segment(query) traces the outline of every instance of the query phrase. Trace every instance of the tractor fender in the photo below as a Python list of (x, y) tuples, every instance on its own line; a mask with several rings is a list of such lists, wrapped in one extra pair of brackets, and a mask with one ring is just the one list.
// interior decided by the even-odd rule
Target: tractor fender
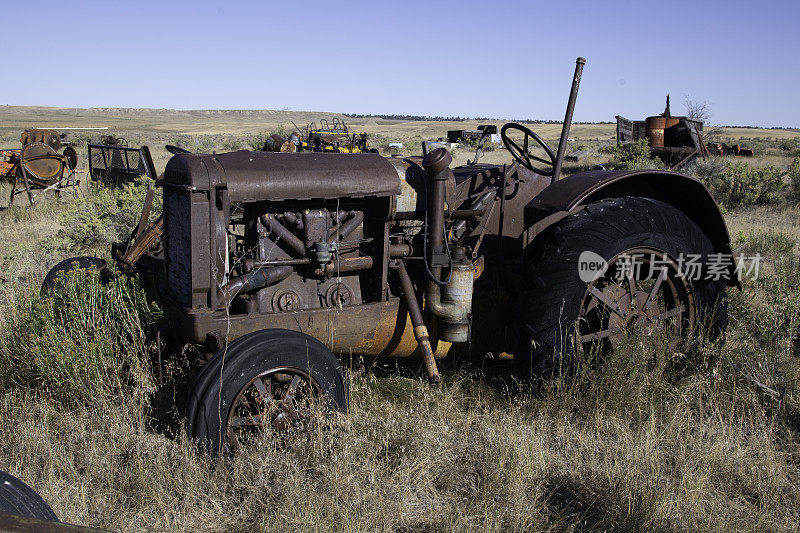
[[(544, 189), (525, 206), (525, 228), (523, 246), (528, 246), (547, 228), (567, 216), (600, 199), (630, 196), (650, 198), (670, 205), (684, 213), (701, 228), (713, 244), (715, 253), (731, 254), (730, 237), (723, 217), (716, 203), (703, 183), (695, 178), (674, 172), (655, 170), (626, 170), (620, 171), (592, 170), (561, 179)], [(740, 285), (736, 276), (730, 276), (728, 283), (735, 286)]]

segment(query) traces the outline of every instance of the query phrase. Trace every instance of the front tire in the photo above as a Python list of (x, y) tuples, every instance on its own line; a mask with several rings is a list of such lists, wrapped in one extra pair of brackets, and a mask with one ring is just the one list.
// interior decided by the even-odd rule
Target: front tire
[(105, 260), (91, 256), (80, 256), (66, 259), (58, 263), (49, 271), (44, 280), (40, 290), (42, 295), (60, 290), (63, 286), (67, 274), (74, 270), (82, 269), (99, 273), (102, 282), (107, 283), (111, 277)]
[(321, 342), (305, 334), (289, 330), (272, 329), (255, 332), (241, 337), (219, 352), (207, 363), (195, 379), (187, 415), (188, 433), (212, 454), (225, 450), (232, 451), (259, 430), (274, 430), (281, 433), (294, 429), (302, 429), (309, 424), (308, 417), (314, 402), (321, 401), (326, 410), (346, 411), (348, 403), (347, 385), (337, 359)]
[[(515, 352), (515, 363), (522, 378), (553, 372), (568, 346), (600, 346), (604, 349), (613, 349), (615, 343), (624, 341), (626, 333), (636, 328), (651, 332), (668, 330), (684, 337), (703, 327), (713, 336), (721, 335), (727, 324), (726, 280), (692, 279), (681, 267), (681, 257), (699, 257), (702, 265), (714, 251), (712, 243), (699, 227), (682, 212), (666, 204), (647, 198), (627, 197), (601, 200), (564, 219), (549, 229), (526, 250), (526, 276), (516, 315), (517, 348)], [(579, 263), (582, 253), (584, 257), (597, 257), (607, 264), (607, 270), (593, 279), (581, 278)], [(629, 279), (613, 279), (623, 259), (638, 255), (644, 260), (640, 270)], [(645, 278), (653, 268), (652, 280)]]

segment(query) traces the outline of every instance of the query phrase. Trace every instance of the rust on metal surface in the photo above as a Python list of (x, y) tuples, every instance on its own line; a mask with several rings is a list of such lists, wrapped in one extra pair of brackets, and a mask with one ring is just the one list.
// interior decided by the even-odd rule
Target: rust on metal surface
[(119, 261), (131, 269), (147, 251), (150, 247), (160, 240), (163, 230), (163, 216), (159, 216), (157, 220), (145, 228), (141, 234), (136, 237), (124, 254), (119, 257)]
[(41, 143), (47, 145), (55, 151), (59, 150), (62, 146), (62, 141), (61, 137), (57, 131), (50, 129), (30, 129), (23, 132), (20, 137), (20, 141), (23, 146), (32, 143)]
[(262, 147), (262, 151), (277, 152), (295, 152), (297, 147), (294, 143), (278, 134), (272, 134), (265, 142), (264, 146)]
[(48, 184), (54, 183), (59, 177), (62, 170), (63, 164), (55, 150), (48, 145), (40, 142), (31, 142), (24, 146), (21, 153), (21, 157), (23, 164), (29, 172), (33, 173), (38, 178)]
[(386, 159), (376, 154), (359, 154), (354, 156), (326, 153), (303, 154), (293, 153), (250, 152), (243, 150), (219, 155), (178, 154), (170, 159), (164, 172), (164, 185), (169, 186), (189, 187), (198, 190), (207, 190), (222, 185), (226, 186), (231, 202), (248, 202), (274, 200), (378, 196), (391, 196), (399, 193), (400, 181), (394, 168)]
[[(585, 205), (601, 199), (630, 195), (654, 199), (671, 205), (683, 212), (700, 227), (709, 238), (717, 252), (731, 254), (731, 249), (729, 233), (719, 208), (707, 188), (696, 178), (668, 171), (650, 170), (613, 171), (595, 170), (574, 175), (563, 179), (546, 188), (528, 203), (525, 209), (526, 229), (525, 242), (529, 244), (547, 227)], [(736, 276), (732, 276), (730, 283), (736, 283)]]
[[(229, 342), (253, 331), (275, 328), (302, 332), (325, 343), (334, 353), (386, 357), (421, 357), (411, 320), (407, 312), (401, 312), (400, 298), (393, 298), (384, 302), (375, 302), (342, 307), (329, 307), (306, 310), (260, 314), (229, 315), (222, 311), (187, 313), (183, 310), (169, 309), (176, 319), (181, 336), (189, 342), (204, 344), (209, 331), (227, 331)], [(451, 352), (453, 343), (441, 341), (432, 336), (431, 344), (435, 358), (441, 358)]]
[(414, 330), (414, 334), (418, 344), (429, 381), (432, 383), (439, 383), (441, 379), (433, 352), (431, 346), (428, 331), (424, 323), (420, 309), (417, 300), (417, 296), (410, 278), (408, 274), (404, 263), (400, 261), (397, 267), (402, 287), (403, 294)]
[(579, 56), (576, 60), (576, 64), (569, 97), (558, 148), (554, 165), (552, 181), (559, 181), (562, 166), (564, 158), (575, 106), (584, 67), (586, 63), (586, 59)]
[(18, 156), (14, 156), (11, 160), (13, 167), (6, 172), (6, 176), (10, 176), (12, 184), (9, 201), (9, 206), (13, 205), (16, 195), (26, 194), (32, 207), (37, 196), (48, 191), (54, 191), (57, 197), (63, 192), (69, 190), (76, 196), (79, 182), (73, 165), (68, 157), (58, 153), (47, 144), (39, 142), (31, 142), (23, 146)]
[[(540, 232), (586, 204), (605, 198), (630, 195), (652, 198), (676, 206), (701, 226), (719, 251), (730, 250), (727, 229), (702, 183), (678, 174), (655, 171), (592, 171), (555, 181), (525, 165), (529, 150), (525, 142), (509, 165), (471, 164), (451, 168), (452, 159), (445, 149), (430, 150), (422, 157), (384, 158), (376, 154), (298, 153), (242, 150), (223, 154), (191, 154), (175, 148), (163, 176), (164, 215), (160, 226), (138, 231), (122, 262), (137, 265), (152, 258), (155, 272), (162, 272), (167, 313), (185, 341), (213, 350), (254, 331), (274, 328), (302, 332), (322, 341), (335, 353), (382, 357), (421, 356), (432, 379), (436, 375), (434, 359), (449, 353), (476, 351), (509, 352), (513, 343), (511, 304), (522, 286), (525, 248), (534, 245)], [(578, 57), (557, 156), (551, 162), (557, 177), (585, 61)], [(164, 254), (153, 258), (147, 251), (161, 234)], [(272, 135), (268, 149), (277, 150), (288, 140)]]

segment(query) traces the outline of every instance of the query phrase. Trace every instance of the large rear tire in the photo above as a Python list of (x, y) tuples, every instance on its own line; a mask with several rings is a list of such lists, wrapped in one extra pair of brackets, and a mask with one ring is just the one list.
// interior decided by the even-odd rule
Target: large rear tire
[(321, 402), (322, 409), (346, 411), (348, 403), (347, 384), (337, 359), (321, 342), (305, 334), (289, 330), (272, 329), (255, 332), (241, 337), (219, 352), (207, 363), (195, 379), (187, 413), (188, 434), (204, 448), (215, 454), (223, 450), (234, 451), (241, 443), (258, 430), (274, 430), (280, 432), (307, 427), (312, 403)]
[[(526, 250), (525, 286), (522, 290), (516, 315), (517, 348), (514, 361), (521, 377), (554, 372), (567, 348), (602, 345), (604, 349), (610, 349), (636, 327), (651, 332), (670, 330), (684, 337), (702, 328), (714, 337), (723, 333), (727, 323), (726, 280), (693, 279), (682, 267), (681, 257), (700, 257), (699, 263), (706, 263), (714, 250), (712, 243), (699, 227), (682, 212), (666, 204), (647, 198), (628, 197), (602, 200), (566, 218), (549, 229)], [(586, 257), (601, 259), (608, 269), (593, 280), (581, 275), (579, 264), (582, 253), (585, 266)], [(642, 258), (640, 271), (630, 279), (612, 279), (632, 255)]]

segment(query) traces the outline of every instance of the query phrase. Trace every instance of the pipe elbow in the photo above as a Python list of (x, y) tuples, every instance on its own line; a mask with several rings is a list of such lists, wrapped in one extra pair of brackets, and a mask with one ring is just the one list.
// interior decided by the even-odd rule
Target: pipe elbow
[(458, 306), (454, 304), (443, 302), (441, 298), (441, 289), (439, 285), (432, 281), (429, 283), (429, 289), (427, 295), (426, 307), (432, 314), (439, 318), (449, 318), (457, 311)]

